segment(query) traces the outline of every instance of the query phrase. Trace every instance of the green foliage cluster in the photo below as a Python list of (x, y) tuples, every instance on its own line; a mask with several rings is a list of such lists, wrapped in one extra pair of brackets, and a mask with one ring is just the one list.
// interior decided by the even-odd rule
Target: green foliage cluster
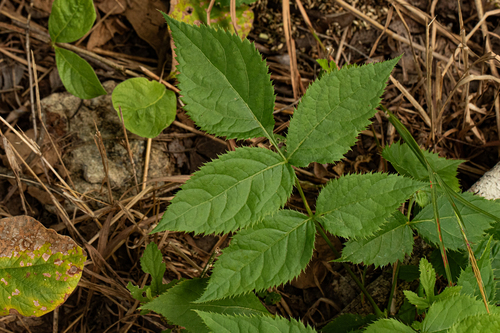
[[(383, 148), (382, 156), (393, 165), (398, 174), (376, 173), (347, 175), (331, 181), (321, 189), (313, 212), (309, 206), (293, 168), (306, 166), (313, 162), (334, 163), (340, 160), (375, 114), (388, 78), (399, 58), (380, 63), (361, 66), (346, 66), (339, 70), (334, 62), (320, 61), (325, 73), (308, 88), (291, 120), (286, 139), (274, 135), (274, 90), (266, 64), (250, 42), (228, 32), (204, 26), (192, 26), (175, 20), (164, 14), (175, 41), (179, 86), (186, 111), (201, 129), (212, 134), (241, 140), (265, 136), (272, 148), (240, 147), (203, 166), (179, 191), (154, 231), (182, 231), (200, 234), (235, 234), (230, 244), (216, 262), (209, 278), (178, 281), (165, 285), (161, 282), (165, 269), (160, 252), (153, 243), (148, 246), (141, 261), (142, 270), (152, 275), (151, 285), (141, 288), (128, 284), (132, 295), (143, 304), (142, 310), (159, 312), (171, 323), (193, 332), (315, 332), (298, 321), (271, 316), (253, 292), (263, 292), (296, 278), (311, 260), (317, 232), (327, 241), (326, 232), (346, 238), (347, 242), (338, 261), (382, 267), (393, 264), (401, 268), (401, 279), (420, 278), (420, 292), (405, 291), (406, 300), (395, 319), (380, 309), (346, 264), (346, 269), (357, 282), (374, 309), (375, 315), (366, 316), (344, 315), (322, 328), (321, 332), (348, 332), (364, 329), (368, 332), (494, 332), (500, 329), (496, 304), (500, 299), (495, 277), (500, 266), (498, 226), (500, 213), (500, 203), (461, 193), (456, 175), (460, 161), (446, 160), (433, 153), (421, 150), (399, 120), (387, 111), (388, 117), (405, 142)], [(82, 98), (91, 98), (105, 93), (90, 65), (63, 45), (81, 38), (96, 20), (91, 0), (55, 0), (49, 26), (61, 78), (68, 91)], [(113, 103), (118, 112), (121, 108), (126, 127), (134, 133), (146, 137), (155, 137), (175, 119), (175, 95), (158, 83), (139, 78), (122, 82), (113, 93)], [(439, 249), (431, 264), (423, 257), (416, 277), (415, 268), (400, 266), (399, 262), (412, 253), (414, 232)], [(295, 187), (302, 197), (307, 214), (283, 208)], [(447, 278), (451, 286), (436, 295), (436, 270)], [(407, 215), (397, 210), (407, 202)], [(472, 253), (480, 253), (476, 261)], [(467, 252), (471, 263), (467, 265)]]
[[(487, 244), (481, 243), (496, 232), (500, 214), (500, 203), (460, 192), (456, 172), (461, 161), (441, 158), (436, 154), (421, 150), (402, 124), (389, 113), (389, 118), (405, 141), (384, 148), (382, 156), (394, 166), (398, 174), (378, 173), (348, 175), (332, 180), (321, 189), (313, 212), (309, 207), (293, 168), (306, 166), (312, 162), (335, 163), (347, 152), (375, 113), (388, 78), (399, 58), (380, 63), (361, 66), (347, 66), (339, 71), (334, 63), (320, 62), (325, 71), (321, 78), (311, 84), (294, 113), (283, 146), (274, 134), (274, 93), (266, 64), (250, 42), (230, 33), (204, 26), (196, 27), (175, 20), (163, 14), (171, 29), (176, 48), (178, 79), (185, 110), (200, 128), (212, 134), (241, 140), (257, 137), (267, 137), (273, 148), (240, 147), (203, 166), (177, 193), (154, 232), (183, 231), (198, 234), (235, 233), (230, 244), (216, 261), (210, 279), (197, 279), (181, 282), (154, 299), (143, 300), (142, 309), (159, 312), (171, 323), (184, 327), (191, 332), (315, 332), (297, 321), (272, 316), (261, 308), (253, 291), (264, 291), (292, 280), (304, 270), (312, 257), (316, 232), (327, 239), (325, 232), (346, 238), (347, 242), (338, 261), (380, 266), (397, 264), (413, 251), (413, 232), (444, 250), (465, 251), (464, 230), (470, 243), (483, 245), (477, 263), (486, 295), (482, 299), (495, 305), (498, 292), (491, 258), (498, 254), (490, 249), (499, 243), (492, 236)], [(349, 332), (366, 327), (366, 332), (463, 332), (476, 329), (483, 319), (489, 333), (498, 328), (496, 307), (490, 306), (491, 317), (487, 317), (485, 303), (475, 297), (482, 297), (472, 266), (459, 268), (457, 285), (435, 295), (436, 274), (432, 265), (422, 257), (417, 277), (407, 268), (406, 279), (420, 278), (421, 292), (405, 291), (406, 301), (397, 317), (389, 318), (367, 294), (377, 316), (362, 317), (353, 315), (342, 316), (323, 328), (321, 332)], [(295, 185), (302, 197), (308, 214), (283, 208)], [(404, 215), (397, 209), (408, 200), (408, 214)], [(443, 272), (452, 284), (449, 263)], [(435, 221), (440, 221), (440, 235)]]
[[(89, 99), (107, 94), (89, 63), (73, 52), (65, 48), (66, 44), (76, 41), (86, 35), (90, 30), (96, 18), (96, 14), (92, 0), (54, 0), (49, 21), (49, 31), (55, 51), (57, 68), (62, 82), (68, 92), (82, 99)], [(162, 84), (142, 78), (133, 78), (120, 83), (113, 92), (112, 100), (119, 117), (123, 119), (126, 128), (133, 133), (143, 137), (154, 138), (175, 120), (176, 108), (176, 98), (175, 93), (165, 88)]]

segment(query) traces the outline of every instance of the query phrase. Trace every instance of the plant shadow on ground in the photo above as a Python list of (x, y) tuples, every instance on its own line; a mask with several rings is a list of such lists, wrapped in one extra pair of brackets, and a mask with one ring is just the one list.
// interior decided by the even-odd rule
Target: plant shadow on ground
[[(118, 176), (111, 187), (117, 198), (124, 193), (122, 206), (103, 205), (86, 198), (89, 208), (98, 215), (95, 221), (76, 210), (76, 228), (86, 240), (92, 239), (101, 229), (96, 220), (110, 233), (102, 244), (92, 243), (108, 263), (88, 267), (81, 286), (59, 310), (59, 329), (77, 332), (91, 329), (97, 332), (127, 328), (129, 332), (141, 332), (143, 327), (155, 331), (161, 330), (159, 317), (139, 317), (132, 299), (122, 285), (116, 283), (118, 277), (138, 285), (144, 282), (144, 275), (138, 264), (144, 245), (145, 236), (164, 210), (168, 199), (175, 194), (183, 179), (163, 178), (191, 174), (200, 166), (226, 150), (223, 144), (178, 126), (171, 126), (158, 137), (153, 146), (155, 156), (164, 156), (152, 164), (163, 171), (149, 176), (156, 188), (139, 197), (139, 203), (132, 207), (132, 220), (123, 214), (129, 198), (137, 195), (131, 174)], [(464, 119), (461, 95), (456, 93), (445, 109), (436, 146), (430, 138), (430, 129), (413, 104), (404, 97), (394, 84), (390, 84), (384, 96), (384, 106), (396, 113), (422, 146), (434, 148), (441, 156), (470, 160), (460, 170), (461, 185), (466, 189), (498, 160), (498, 135), (493, 103), (497, 91), (490, 81), (472, 81), (470, 92), (482, 91), (472, 97), (471, 120)], [(386, 35), (365, 23), (351, 11), (329, 1), (312, 1), (304, 5), (318, 35), (339, 65), (391, 58), (404, 52), (405, 56), (393, 75), (424, 108), (427, 102), (424, 87), (418, 73), (426, 68), (421, 62), (416, 66), (409, 46)], [(339, 264), (330, 262), (329, 250), (318, 241), (314, 258), (305, 274), (295, 281), (277, 289), (283, 301), (268, 307), (271, 312), (302, 319), (306, 322), (320, 326), (340, 313), (371, 313), (372, 309), (359, 296), (359, 291)], [(281, 2), (273, 1), (260, 1), (253, 6), (256, 19), (249, 37), (266, 58), (276, 90), (276, 127), (283, 127), (282, 134), (286, 134), (286, 125), (296, 100), (290, 78), (289, 56), (282, 26)], [(314, 203), (320, 188), (327, 180), (345, 174), (388, 170), (377, 149), (374, 131), (383, 145), (399, 139), (385, 119), (377, 114), (371, 127), (361, 134), (357, 143), (341, 162), (334, 165), (314, 164), (299, 171), (308, 200)], [(166, 280), (199, 276), (198, 267), (204, 267), (213, 252), (227, 245), (228, 240), (213, 236), (202, 237), (176, 232), (165, 236), (153, 235), (152, 240), (161, 245), (167, 266)], [(64, 103), (64, 109), (47, 113), (47, 126), (63, 156), (70, 159), (79, 147), (93, 145), (93, 136), (87, 137), (90, 141), (75, 135), (79, 124), (72, 121), (85, 117), (86, 112), (96, 112), (96, 119), (105, 119), (102, 110), (111, 107), (102, 100), (79, 102), (75, 105)], [(168, 56), (143, 41), (125, 13), (108, 16), (124, 29), (99, 48), (118, 53), (117, 58), (105, 55), (139, 72), (137, 63), (154, 68), (154, 59)], [(404, 20), (384, 2), (362, 1), (356, 7), (365, 15), (384, 25), (390, 12), (391, 22), (387, 28), (407, 39), (406, 23), (414, 42), (424, 46), (426, 25), (418, 19), (419, 15), (398, 7)], [(314, 60), (324, 56), (310, 33), (298, 8), (291, 4), (292, 36), (296, 41), (298, 70), (304, 87), (317, 78), (320, 69)], [(3, 78), (1, 110), (17, 110), (29, 100), (29, 94), (22, 93), (29, 87), (26, 67), (4, 54), (2, 72)], [(28, 185), (25, 195), (34, 215), (47, 226), (77, 238), (67, 229), (39, 187)], [(108, 196), (105, 185), (101, 188), (104, 173), (88, 174), (91, 163), (69, 170), (80, 192), (104, 201)], [(365, 272), (353, 266), (373, 293), (379, 306), (386, 307), (391, 283), (392, 270), (367, 268)], [(102, 131), (106, 149), (117, 169), (130, 167), (123, 144), (123, 135), (116, 135), (117, 127), (104, 121), (96, 125)], [(51, 332), (53, 323), (53, 313), (38, 319), (11, 318), (0, 322), (0, 327), (17, 332), (30, 331)], [(4, 177), (0, 188), (3, 216), (23, 214), (20, 198), (13, 181)], [(440, 1), (435, 11), (451, 13), (437, 20), (459, 36), (459, 21), (455, 1)], [(22, 50), (22, 40), (11, 27), (16, 28), (15, 20), (3, 15), (1, 21), (6, 23), (2, 40), (11, 50)], [(437, 33), (434, 51), (443, 58), (438, 65), (443, 70), (445, 61), (456, 48), (456, 40)], [(35, 39), (32, 43), (38, 66), (48, 69), (54, 66), (53, 54), (47, 45)], [(64, 91), (56, 75), (48, 74), (39, 83), (41, 98)], [(453, 63), (442, 83), (441, 103), (445, 102), (460, 74)], [(108, 66), (90, 59), (102, 82), (111, 79), (117, 81), (127, 78)], [(139, 180), (142, 176), (144, 141), (131, 135), (130, 141), (138, 146), (135, 152)], [(47, 17), (41, 2), (35, 1), (36, 14), (31, 21), (43, 27), (47, 27)], [(28, 112), (18, 112), (19, 117), (9, 121), (26, 131), (32, 127)], [(471, 50), (481, 55), (482, 36), (480, 28), (472, 37)], [(26, 17), (26, 9), (13, 1), (5, 1), (3, 14), (19, 10)], [(414, 251), (416, 259), (434, 250), (420, 240)], [(287, 205), (290, 209), (303, 210), (298, 193), (294, 192)], [(430, 4), (420, 0), (409, 7), (429, 12)], [(472, 15), (464, 24), (468, 34), (477, 23), (477, 19)], [(195, 127), (190, 119), (182, 113), (177, 118), (181, 125)], [(1, 173), (10, 177), (9, 165), (3, 156)], [(73, 215), (71, 204), (59, 190), (60, 199)], [(464, 4), (463, 13), (476, 12), (474, 5)], [(106, 220), (114, 218), (119, 212), (123, 213), (112, 226), (106, 225)], [(404, 300), (399, 290), (394, 306), (399, 307)], [(120, 54), (135, 56), (134, 63), (121, 59)], [(492, 50), (497, 53), (500, 43), (492, 37)], [(487, 19), (489, 31), (496, 31), (495, 21)], [(93, 160), (101, 163), (98, 153), (93, 152)], [(43, 168), (39, 165), (38, 175), (44, 175)], [(477, 132), (471, 129), (471, 121), (477, 126)], [(341, 239), (332, 238), (340, 248)], [(381, 36), (372, 54), (373, 44)], [(426, 63), (421, 51), (416, 53)], [(94, 133), (91, 125), (85, 132)], [(100, 8), (101, 18), (107, 13)], [(409, 263), (416, 264), (414, 258), (409, 258)], [(134, 229), (137, 222), (142, 231)], [(494, 9), (486, 6), (485, 12)], [(442, 288), (446, 283), (438, 281)]]

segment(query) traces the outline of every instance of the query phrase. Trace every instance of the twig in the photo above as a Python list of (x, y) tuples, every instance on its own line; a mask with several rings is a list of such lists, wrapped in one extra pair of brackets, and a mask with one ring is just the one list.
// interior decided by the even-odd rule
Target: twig
[(150, 159), (151, 150), (152, 140), (153, 139), (149, 138), (147, 139), (146, 152), (145, 161), (144, 165), (143, 176), (142, 190), (146, 189), (146, 185), (148, 174)]
[(31, 14), (33, 7), (33, 0), (31, 0), (28, 11), (28, 16), (26, 26), (26, 44), (25, 46), (26, 50), (26, 54), (28, 69), (29, 76), (30, 96), (31, 109), (32, 113), (32, 118), (34, 134), (35, 139), (39, 138), (38, 137), (38, 131), (36, 122), (37, 116), (36, 118), (35, 107), (33, 89), (33, 74), (31, 68), (30, 40), (30, 30)]
[(137, 191), (139, 187), (138, 184), (137, 174), (134, 160), (132, 152), (130, 146), (129, 142), (126, 128), (124, 123), (123, 114), (121, 108), (121, 106), (119, 106), (119, 112), (125, 139), (126, 147), (129, 157), (132, 167), (134, 179)]
[(215, 0), (211, 0), (209, 6), (206, 11), (206, 13), (207, 25), (209, 26), (211, 25), (210, 18), (211, 12), (215, 2)]

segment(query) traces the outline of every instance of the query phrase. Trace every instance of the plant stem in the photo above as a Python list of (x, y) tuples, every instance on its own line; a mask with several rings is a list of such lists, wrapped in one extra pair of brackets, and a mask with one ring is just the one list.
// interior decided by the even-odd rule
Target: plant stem
[(395, 264), (395, 270), (393, 278), (393, 281), (389, 297), (389, 299), (387, 307), (387, 313), (391, 314), (391, 304), (393, 299), (394, 293), (397, 283), (400, 266), (399, 263), (399, 259)]
[[(328, 237), (323, 229), (322, 225), (314, 218), (312, 211), (306, 199), (298, 178), (295, 174), (295, 180), (296, 186), (303, 201), (308, 214), (313, 220), (319, 233), (325, 241), (337, 258), (341, 257), (340, 253), (336, 249)], [(341, 263), (347, 272), (351, 277), (360, 289), (367, 299), (372, 306), (376, 315), (381, 318), (385, 317), (384, 313), (380, 309), (373, 299), (364, 286), (354, 273), (346, 263)]]
[(311, 209), (307, 201), (304, 193), (299, 181), (298, 177), (295, 174), (295, 178), (296, 188), (297, 188), (302, 199), (305, 207), (309, 216), (312, 217), (313, 217), (314, 214), (313, 214)]

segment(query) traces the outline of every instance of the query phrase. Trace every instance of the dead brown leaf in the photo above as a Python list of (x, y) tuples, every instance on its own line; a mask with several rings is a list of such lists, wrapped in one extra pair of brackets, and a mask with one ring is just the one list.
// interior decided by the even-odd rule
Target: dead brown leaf
[(124, 25), (120, 23), (118, 17), (109, 17), (92, 32), (87, 45), (87, 49), (91, 50), (96, 47), (99, 47), (105, 44), (114, 37), (115, 33), (123, 34), (126, 30)]

